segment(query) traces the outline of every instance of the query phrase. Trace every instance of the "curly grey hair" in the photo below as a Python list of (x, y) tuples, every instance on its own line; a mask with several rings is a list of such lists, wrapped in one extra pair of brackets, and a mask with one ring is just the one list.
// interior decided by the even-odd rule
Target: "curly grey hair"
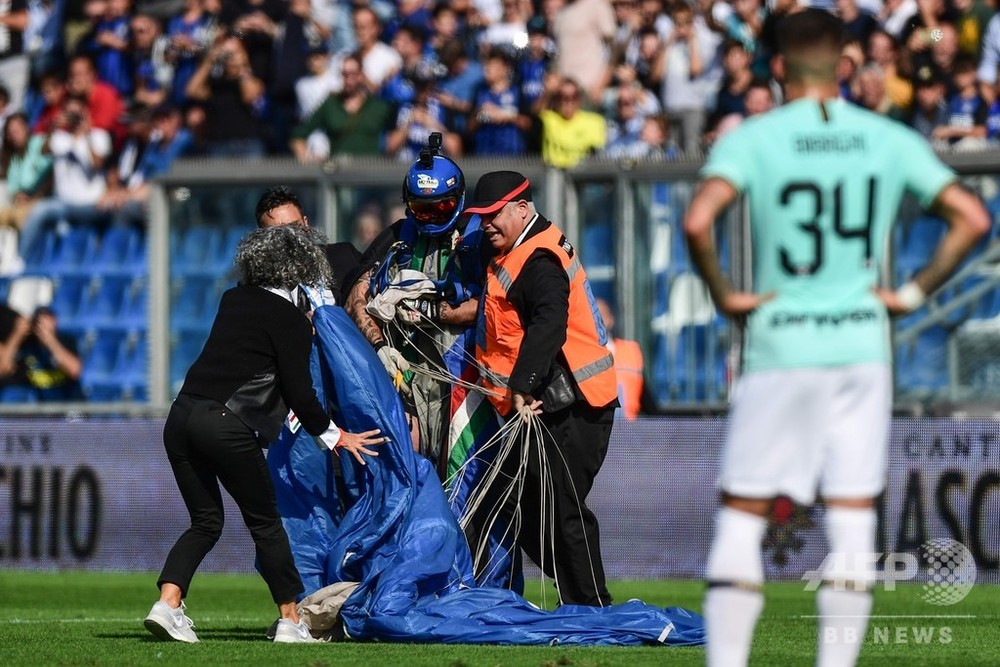
[(316, 287), (334, 288), (328, 261), (324, 251), (326, 238), (320, 231), (301, 225), (290, 224), (257, 229), (247, 234), (238, 245), (235, 266), (242, 277), (241, 282), (245, 285), (273, 288), (291, 289), (300, 284)]

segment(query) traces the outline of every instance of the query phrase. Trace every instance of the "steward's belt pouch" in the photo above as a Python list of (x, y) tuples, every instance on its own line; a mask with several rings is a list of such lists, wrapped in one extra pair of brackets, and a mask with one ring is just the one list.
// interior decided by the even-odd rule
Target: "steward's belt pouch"
[(553, 363), (551, 380), (547, 385), (541, 397), (543, 411), (551, 413), (564, 409), (570, 406), (576, 401), (576, 397), (573, 385), (565, 369), (558, 363)]

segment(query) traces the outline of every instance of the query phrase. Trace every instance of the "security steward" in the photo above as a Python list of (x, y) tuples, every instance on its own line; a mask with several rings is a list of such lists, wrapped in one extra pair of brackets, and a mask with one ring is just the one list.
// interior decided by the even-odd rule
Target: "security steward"
[[(479, 318), (476, 356), (480, 366), (486, 369), (480, 383), (490, 391), (490, 401), (501, 415), (513, 417), (537, 414), (548, 431), (541, 434), (543, 457), (532, 451), (524, 457), (526, 470), (517, 470), (522, 459), (519, 451), (498, 462), (507, 479), (523, 473), (525, 481), (517, 507), (505, 506), (506, 513), (519, 510), (519, 541), (524, 552), (549, 576), (555, 579), (562, 604), (605, 606), (611, 603), (600, 553), (598, 520), (584, 502), (606, 455), (618, 397), (613, 357), (606, 347), (607, 334), (576, 251), (558, 228), (535, 211), (528, 178), (514, 171), (498, 171), (485, 174), (478, 182), (473, 202), (465, 211), (481, 215), (481, 227), (492, 248)], [(545, 479), (551, 478), (551, 489), (542, 487)]]

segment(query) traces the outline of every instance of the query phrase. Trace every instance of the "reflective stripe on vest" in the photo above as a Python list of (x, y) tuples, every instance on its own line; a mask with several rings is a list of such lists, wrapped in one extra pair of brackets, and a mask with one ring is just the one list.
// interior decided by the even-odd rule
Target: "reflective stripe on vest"
[(505, 255), (494, 259), (489, 263), (476, 351), (477, 362), (485, 369), (480, 381), (484, 387), (495, 390), (501, 396), (489, 396), (490, 400), (501, 414), (506, 415), (511, 409), (509, 382), (524, 335), (519, 316), (508, 298), (508, 294), (528, 260), (537, 250), (545, 250), (559, 261), (568, 278), (570, 290), (567, 336), (561, 350), (579, 390), (590, 405), (597, 407), (607, 405), (617, 398), (617, 383), (615, 377), (613, 356), (605, 347), (603, 322), (598, 322), (585, 271), (575, 254), (570, 255), (571, 246), (563, 245), (564, 238), (557, 228), (551, 225), (543, 231), (529, 238)]

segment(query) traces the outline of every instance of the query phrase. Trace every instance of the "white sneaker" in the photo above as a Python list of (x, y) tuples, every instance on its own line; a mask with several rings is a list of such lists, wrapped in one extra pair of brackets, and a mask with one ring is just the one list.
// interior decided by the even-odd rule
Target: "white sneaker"
[(301, 618), (298, 623), (294, 623), (289, 619), (282, 618), (278, 621), (273, 640), (276, 643), (313, 643), (319, 641), (313, 638), (309, 629)]
[(177, 641), (196, 644), (199, 640), (193, 630), (194, 625), (191, 619), (184, 614), (186, 607), (183, 602), (179, 608), (173, 608), (163, 601), (159, 601), (154, 604), (144, 621), (144, 626), (158, 639), (162, 641)]

